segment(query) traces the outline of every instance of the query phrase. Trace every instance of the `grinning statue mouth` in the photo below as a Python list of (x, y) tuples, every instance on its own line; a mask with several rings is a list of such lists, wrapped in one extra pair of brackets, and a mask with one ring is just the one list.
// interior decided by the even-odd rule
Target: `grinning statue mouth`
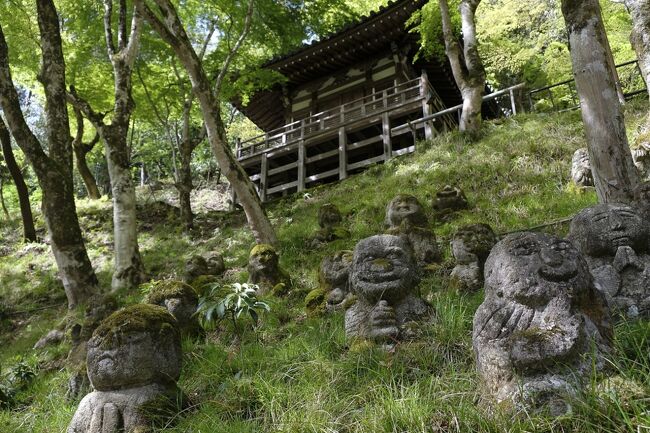
[(618, 235), (620, 236), (615, 236), (611, 238), (611, 241), (614, 246), (618, 247), (625, 246), (629, 246), (630, 244), (631, 239), (629, 236), (625, 235)]
[(578, 269), (576, 264), (572, 262), (563, 262), (561, 265), (556, 267), (548, 265), (543, 265), (539, 268), (538, 273), (546, 280), (554, 282), (567, 281), (576, 276), (578, 272)]

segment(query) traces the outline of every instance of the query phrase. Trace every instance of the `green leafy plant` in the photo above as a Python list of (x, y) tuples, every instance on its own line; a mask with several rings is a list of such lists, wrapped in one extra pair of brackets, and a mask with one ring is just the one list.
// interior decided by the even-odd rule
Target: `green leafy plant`
[(237, 334), (241, 334), (241, 329), (238, 324), (238, 320), (242, 316), (250, 316), (256, 328), (259, 322), (259, 313), (263, 311), (270, 311), (270, 306), (266, 303), (258, 300), (256, 293), (258, 285), (234, 283), (225, 287), (218, 284), (211, 285), (206, 295), (200, 298), (199, 305), (197, 310), (201, 323), (204, 328), (208, 328), (213, 326), (220, 321), (226, 318), (230, 319)]

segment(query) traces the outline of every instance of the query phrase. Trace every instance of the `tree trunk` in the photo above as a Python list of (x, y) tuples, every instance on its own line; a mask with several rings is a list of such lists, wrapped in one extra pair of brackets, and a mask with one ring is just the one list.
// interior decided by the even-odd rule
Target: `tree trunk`
[(193, 186), (191, 168), (191, 162), (192, 148), (190, 143), (182, 143), (179, 154), (180, 158), (180, 167), (178, 179), (176, 184), (179, 194), (179, 198), (181, 214), (181, 220), (182, 220), (186, 230), (191, 230), (193, 227), (193, 215), (191, 205), (191, 193)]
[(16, 187), (19, 200), (20, 207), (23, 225), (23, 236), (26, 242), (34, 242), (37, 240), (29, 196), (29, 192), (26, 185), (21, 171), (15, 159), (11, 145), (9, 132), (2, 118), (0, 118), (0, 141), (5, 162)]
[(0, 176), (0, 203), (4, 214), (6, 219), (9, 220), (11, 219), (9, 212), (7, 208), (4, 196), (4, 180), (5, 179)]
[(482, 119), (481, 113), (483, 92), (485, 87), (485, 71), (480, 57), (476, 35), (475, 14), (477, 8), (481, 0), (462, 0), (459, 7), (461, 18), (464, 50), (462, 56), (460, 45), (454, 34), (447, 0), (439, 0), (446, 54), (450, 62), (454, 78), (463, 98), (463, 107), (459, 127), (460, 131), (474, 137), (479, 133)]
[(600, 6), (597, 0), (562, 0), (562, 10), (568, 30), (571, 56), (577, 91), (579, 95), (590, 160), (597, 194), (600, 202), (620, 202), (627, 203), (633, 200), (632, 192), (638, 183), (638, 175), (633, 162), (627, 139), (622, 109), (618, 99), (615, 80), (608, 57), (606, 36), (602, 31), (602, 20)]
[(95, 138), (88, 144), (83, 143), (84, 127), (84, 120), (81, 112), (78, 108), (74, 108), (77, 125), (77, 131), (76, 136), (73, 141), (73, 147), (77, 169), (83, 181), (89, 198), (95, 200), (100, 199), (101, 197), (97, 183), (87, 164), (86, 156), (93, 148), (99, 139), (99, 134), (96, 134)]
[(98, 282), (85, 248), (75, 208), (72, 170), (71, 141), (65, 96), (65, 68), (60, 35), (58, 16), (52, 0), (37, 0), (37, 12), (43, 57), (42, 70), (38, 77), (44, 86), (46, 101), (45, 109), (49, 155), (45, 153), (39, 141), (29, 128), (22, 114), (18, 96), (11, 77), (8, 56), (8, 48), (0, 26), (0, 105), (4, 112), (11, 133), (33, 167), (42, 190), (42, 209), (51, 240), (51, 246), (65, 290), (69, 309), (87, 300), (97, 290)]
[(248, 30), (253, 10), (250, 2), (246, 20), (248, 28), (245, 29), (224, 63), (218, 78), (214, 94), (210, 87), (210, 82), (200, 61), (189, 40), (175, 9), (169, 0), (155, 0), (156, 4), (165, 17), (164, 24), (142, 0), (136, 0), (136, 5), (141, 13), (159, 35), (170, 45), (187, 71), (192, 83), (193, 91), (200, 104), (209, 142), (216, 159), (223, 173), (230, 182), (238, 197), (247, 217), (248, 223), (257, 242), (262, 243), (277, 244), (277, 238), (254, 187), (247, 174), (233, 155), (227, 144), (218, 99), (220, 83), (233, 56)]
[(650, 3), (646, 0), (625, 0), (625, 3), (631, 15), (633, 27), (630, 37), (630, 42), (636, 53), (641, 71), (650, 95)]

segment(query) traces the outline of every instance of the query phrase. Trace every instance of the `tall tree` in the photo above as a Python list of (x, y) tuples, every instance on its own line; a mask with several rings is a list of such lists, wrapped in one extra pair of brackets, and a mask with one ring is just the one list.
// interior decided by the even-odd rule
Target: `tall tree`
[(0, 143), (5, 163), (14, 183), (18, 195), (23, 225), (23, 237), (25, 241), (34, 242), (37, 240), (29, 196), (29, 192), (25, 183), (21, 170), (17, 163), (13, 153), (9, 131), (2, 117), (0, 117)]
[(650, 3), (646, 0), (624, 0), (625, 5), (629, 11), (632, 19), (633, 28), (630, 37), (630, 42), (636, 53), (641, 71), (649, 93), (650, 93)]
[(47, 127), (46, 133), (48, 154), (27, 124), (21, 110), (18, 95), (12, 79), (9, 63), (9, 51), (2, 28), (0, 26), (0, 104), (6, 117), (7, 124), (14, 138), (34, 169), (43, 193), (42, 202), (43, 213), (50, 236), (52, 249), (66, 293), (69, 309), (88, 299), (98, 288), (98, 282), (85, 248), (75, 208), (72, 174), (72, 150), (68, 114), (66, 106), (65, 70), (58, 16), (52, 0), (37, 0), (36, 5), (42, 55), (42, 66), (39, 79), (43, 85), (46, 101), (45, 111)]
[(115, 269), (112, 280), (113, 291), (126, 287), (134, 287), (141, 283), (145, 276), (144, 267), (138, 248), (135, 190), (131, 174), (129, 148), (127, 138), (131, 116), (135, 105), (132, 95), (132, 78), (133, 66), (139, 47), (141, 20), (140, 14), (134, 8), (129, 32), (128, 30), (128, 12), (126, 0), (119, 0), (118, 12), (117, 36), (114, 35), (114, 23), (113, 0), (104, 0), (104, 28), (108, 55), (112, 65), (114, 78), (114, 103), (111, 123), (105, 122), (105, 114), (96, 112), (88, 102), (81, 98), (74, 87), (70, 88), (69, 101), (92, 123), (104, 141), (109, 174), (112, 188), (114, 229)]
[(582, 110), (582, 115), (596, 190), (600, 202), (630, 202), (633, 198), (632, 193), (638, 182), (638, 175), (633, 162), (627, 139), (622, 109), (617, 95), (616, 78), (609, 56), (609, 47), (603, 25), (600, 7), (598, 0), (562, 0), (562, 11), (567, 27), (573, 70)]
[(480, 129), (482, 118), (481, 114), (482, 100), (485, 87), (485, 70), (478, 49), (476, 34), (475, 13), (481, 0), (461, 0), (459, 7), (462, 27), (463, 45), (462, 51), (459, 42), (454, 33), (447, 0), (438, 0), (441, 14), (443, 34), (446, 53), (451, 65), (454, 78), (461, 92), (463, 105), (459, 126), (459, 130), (470, 135), (476, 135)]
[(100, 138), (98, 131), (90, 142), (83, 142), (84, 130), (84, 119), (80, 110), (76, 106), (73, 110), (76, 118), (76, 135), (72, 142), (77, 169), (83, 181), (89, 198), (95, 200), (101, 198), (101, 195), (95, 179), (88, 166), (87, 159), (87, 154), (95, 147)]
[(200, 59), (195, 51), (175, 9), (169, 0), (154, 0), (159, 15), (143, 0), (135, 0), (138, 9), (152, 27), (173, 50), (187, 71), (190, 78), (195, 96), (199, 103), (205, 124), (208, 139), (221, 170), (229, 181), (243, 206), (250, 227), (257, 242), (275, 244), (277, 240), (275, 233), (263, 208), (254, 186), (228, 146), (220, 108), (219, 99), (223, 83), (231, 63), (245, 39), (250, 29), (253, 12), (253, 0), (249, 1), (242, 31), (225, 58), (214, 84), (212, 85)]

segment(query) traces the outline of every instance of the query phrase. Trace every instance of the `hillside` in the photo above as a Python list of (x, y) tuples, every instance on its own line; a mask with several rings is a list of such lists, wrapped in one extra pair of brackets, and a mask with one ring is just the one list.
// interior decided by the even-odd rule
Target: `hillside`
[[(471, 145), (453, 132), (419, 144), (415, 155), (392, 160), (338, 184), (326, 185), (269, 204), (268, 212), (280, 238), (281, 265), (291, 276), (294, 289), (284, 298), (266, 297), (272, 311), (262, 316), (258, 330), (247, 329), (241, 338), (235, 338), (231, 324), (223, 322), (202, 341), (184, 340), (184, 365), (180, 385), (190, 398), (191, 407), (159, 430), (167, 432), (403, 432), (538, 431), (613, 432), (650, 430), (650, 323), (620, 323), (616, 329), (616, 354), (611, 366), (623, 385), (620, 392), (604, 391), (595, 374), (592, 387), (574, 403), (572, 415), (552, 420), (526, 414), (516, 417), (478, 406), (478, 378), (474, 368), (471, 340), (472, 317), (483, 296), (458, 294), (447, 288), (450, 268), (449, 238), (461, 224), (488, 223), (500, 234), (542, 226), (541, 230), (562, 235), (567, 231), (566, 219), (597, 200), (594, 191), (579, 191), (568, 182), (573, 151), (585, 145), (579, 112), (556, 114), (528, 114), (486, 123), (481, 141)], [(341, 312), (317, 317), (305, 313), (304, 296), (318, 285), (318, 267), (323, 256), (342, 249), (352, 249), (358, 240), (384, 231), (385, 205), (398, 193), (414, 194), (425, 205), (446, 261), (421, 281), (420, 293), (435, 306), (436, 319), (424, 329), (425, 339), (399, 345), (390, 353), (365, 345), (347, 347)], [(49, 247), (45, 244), (19, 244), (17, 224), (0, 226), (0, 384), (15, 395), (15, 406), (0, 411), (0, 432), (64, 432), (79, 402), (65, 399), (68, 374), (64, 365), (69, 343), (33, 351), (34, 342), (59, 324), (66, 313), (66, 302), (61, 283), (57, 280)], [(246, 282), (246, 262), (253, 243), (242, 212), (207, 211), (198, 215), (196, 231), (190, 236), (183, 234), (174, 208), (155, 202), (147, 190), (140, 192), (140, 245), (147, 270), (155, 280), (181, 277), (188, 257), (213, 250), (223, 254), (227, 267), (225, 282)], [(112, 226), (110, 201), (81, 201), (77, 204), (91, 259), (104, 288), (110, 284)], [(352, 238), (334, 241), (319, 249), (310, 248), (308, 240), (316, 230), (318, 206), (332, 202), (340, 208)], [(448, 184), (462, 187), (472, 206), (444, 221), (435, 221), (430, 204), (437, 191)], [(647, 102), (629, 102), (626, 117), (630, 139), (634, 138), (647, 110)], [(138, 290), (119, 295), (121, 305), (139, 302), (144, 295)]]

